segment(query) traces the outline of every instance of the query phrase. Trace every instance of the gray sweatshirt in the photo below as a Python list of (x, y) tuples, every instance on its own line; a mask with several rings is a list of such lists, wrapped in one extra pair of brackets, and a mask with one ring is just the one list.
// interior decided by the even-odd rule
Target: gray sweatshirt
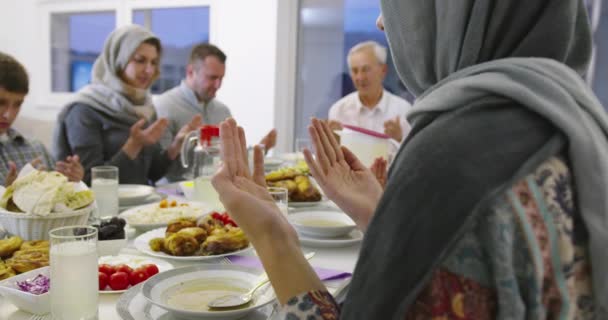
[[(95, 166), (104, 165), (111, 165), (119, 167), (119, 184), (151, 184), (162, 177), (166, 172), (171, 162), (160, 144), (144, 147), (136, 159), (131, 160), (121, 149), (129, 137), (130, 125), (124, 121), (122, 121), (82, 103), (76, 103), (70, 107), (65, 116), (62, 123), (57, 124), (63, 128), (64, 135), (55, 135), (54, 147), (56, 159), (64, 159), (69, 155), (78, 155), (85, 170), (85, 176), (84, 181), (89, 185), (91, 180), (90, 169)], [(57, 139), (66, 139), (67, 141), (57, 141)]]

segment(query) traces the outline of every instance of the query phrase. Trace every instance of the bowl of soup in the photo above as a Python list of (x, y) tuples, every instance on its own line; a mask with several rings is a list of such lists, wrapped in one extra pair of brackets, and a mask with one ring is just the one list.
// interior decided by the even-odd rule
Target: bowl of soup
[(271, 303), (276, 299), (272, 287), (268, 285), (257, 290), (251, 302), (243, 306), (231, 309), (212, 310), (206, 304), (216, 298), (230, 294), (245, 293), (255, 286), (262, 278), (262, 270), (237, 265), (215, 264), (203, 264), (174, 269), (163, 272), (147, 280), (142, 287), (142, 295), (153, 304), (168, 311), (175, 317), (181, 319), (236, 319), (241, 318)]
[(290, 222), (298, 232), (304, 235), (314, 237), (339, 237), (347, 234), (356, 228), (356, 224), (349, 216), (342, 212), (329, 210), (312, 210), (310, 211), (301, 211), (290, 214), (288, 218)]

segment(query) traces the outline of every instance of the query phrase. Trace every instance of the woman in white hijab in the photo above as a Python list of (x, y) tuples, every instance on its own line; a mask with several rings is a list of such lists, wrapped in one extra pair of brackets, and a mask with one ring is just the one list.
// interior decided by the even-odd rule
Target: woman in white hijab
[(315, 119), (309, 129), (317, 157), (305, 150), (307, 164), (327, 196), (350, 215), (366, 234), (347, 297), (340, 311), (301, 253), (297, 234), (276, 208), (264, 188), (262, 154), (257, 149), (253, 174), (247, 168), (244, 134), (232, 119), (220, 125), (225, 167), (212, 180), (227, 210), (248, 235), (265, 267), (287, 319), (537, 319), (608, 319), (608, 249), (608, 116), (582, 78), (590, 56), (591, 38), (584, 3), (579, 0), (539, 0), (517, 1), (485, 0), (381, 0), (385, 30), (401, 80), (418, 97), (408, 118), (414, 127), (392, 164), (384, 193), (372, 174), (348, 150), (338, 145), (327, 125)]
[(90, 168), (100, 165), (113, 165), (119, 167), (119, 183), (150, 184), (164, 176), (171, 161), (177, 158), (186, 133), (200, 125), (200, 117), (193, 118), (191, 122), (183, 127), (167, 150), (163, 150), (158, 142), (167, 127), (167, 119), (156, 119), (149, 88), (158, 77), (160, 72), (159, 67), (162, 49), (160, 40), (149, 31), (137, 25), (129, 25), (115, 30), (107, 38), (102, 52), (95, 62), (92, 73), (92, 83), (78, 92), (75, 99), (60, 112), (54, 136), (54, 150), (55, 158), (61, 159), (70, 154), (79, 155), (85, 170), (85, 182), (90, 183)]

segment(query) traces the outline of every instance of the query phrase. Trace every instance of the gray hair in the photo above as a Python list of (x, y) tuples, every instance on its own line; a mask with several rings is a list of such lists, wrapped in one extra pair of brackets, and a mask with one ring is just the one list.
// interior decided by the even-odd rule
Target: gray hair
[(375, 41), (366, 41), (357, 44), (350, 49), (347, 56), (347, 62), (350, 69), (350, 58), (354, 53), (362, 51), (368, 49), (372, 49), (373, 53), (380, 64), (386, 64), (387, 58), (387, 48), (381, 45)]

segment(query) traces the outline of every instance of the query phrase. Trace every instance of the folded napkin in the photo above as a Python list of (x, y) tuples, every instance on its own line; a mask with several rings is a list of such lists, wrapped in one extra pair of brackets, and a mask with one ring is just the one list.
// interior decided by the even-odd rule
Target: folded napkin
[[(352, 276), (352, 274), (348, 272), (341, 271), (330, 269), (323, 268), (319, 267), (313, 267), (316, 273), (322, 281), (334, 280), (346, 278)], [(263, 269), (263, 267), (259, 258), (250, 256), (242, 256), (235, 255), (227, 257), (233, 264), (238, 265)]]

